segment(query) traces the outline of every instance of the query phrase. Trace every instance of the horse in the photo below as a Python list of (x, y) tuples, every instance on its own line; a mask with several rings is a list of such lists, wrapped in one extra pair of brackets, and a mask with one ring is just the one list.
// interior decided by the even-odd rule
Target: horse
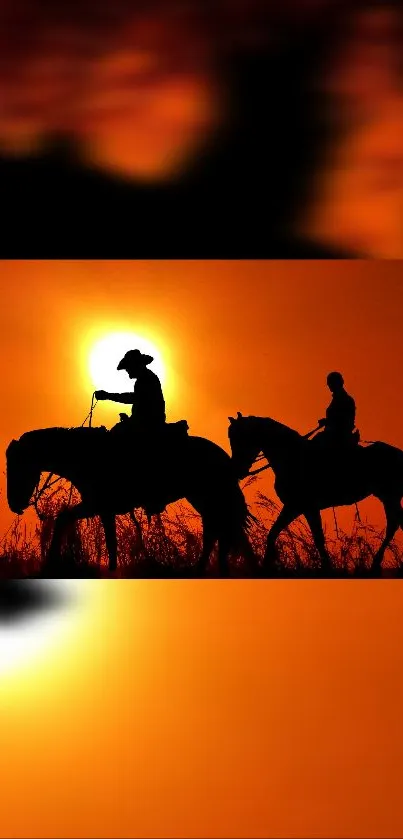
[[(144, 475), (136, 478), (136, 458), (130, 456), (129, 442), (119, 450), (106, 427), (90, 427), (70, 428), (56, 427), (29, 431), (16, 440), (11, 441), (6, 451), (7, 469), (7, 500), (11, 511), (19, 515), (31, 504), (30, 500), (43, 472), (49, 472), (66, 479), (78, 490), (82, 500), (73, 506), (67, 506), (58, 513), (50, 546), (44, 565), (49, 570), (55, 570), (58, 565), (62, 535), (69, 524), (81, 519), (99, 516), (103, 526), (111, 573), (117, 570), (117, 554), (116, 515), (125, 514), (145, 505)], [(170, 446), (171, 458), (166, 462), (167, 470), (163, 485), (165, 505), (183, 498), (187, 500), (202, 517), (203, 535), (201, 556), (193, 569), (203, 572), (214, 547), (218, 541), (218, 558), (220, 573), (224, 576), (228, 574), (227, 559), (231, 551), (238, 551), (254, 562), (254, 554), (247, 535), (253, 517), (250, 512), (233, 470), (231, 458), (222, 448), (205, 438), (187, 435), (181, 446)], [(157, 463), (152, 479), (157, 491), (160, 477)]]
[(285, 529), (299, 516), (305, 516), (311, 531), (315, 545), (320, 557), (322, 570), (330, 571), (330, 558), (326, 547), (320, 511), (332, 507), (352, 505), (372, 495), (381, 501), (384, 507), (386, 519), (386, 530), (384, 539), (372, 560), (372, 569), (379, 572), (385, 551), (399, 527), (403, 527), (403, 511), (401, 505), (403, 493), (403, 450), (382, 442), (375, 442), (367, 446), (355, 445), (345, 450), (327, 454), (323, 446), (316, 447), (295, 430), (271, 418), (244, 416), (238, 411), (237, 418), (231, 417), (228, 432), (235, 471), (239, 481), (247, 476), (251, 466), (261, 451), (273, 469), (275, 477), (274, 488), (283, 506), (277, 518), (269, 530), (263, 562), (263, 568), (273, 567), (277, 556), (276, 541), (281, 532)]

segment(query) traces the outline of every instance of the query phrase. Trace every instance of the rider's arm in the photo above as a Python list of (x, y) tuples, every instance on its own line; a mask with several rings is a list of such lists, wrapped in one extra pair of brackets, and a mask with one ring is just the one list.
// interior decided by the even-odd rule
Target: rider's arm
[(349, 409), (348, 414), (349, 425), (353, 428), (355, 427), (356, 413), (356, 408), (355, 403), (353, 399), (351, 399), (351, 401), (349, 405)]
[(128, 404), (133, 404), (136, 400), (134, 392), (124, 393), (114, 393), (104, 392), (107, 394), (101, 398), (103, 398), (111, 401), (123, 403)]
[(129, 404), (133, 404), (136, 400), (135, 396), (133, 392), (129, 392), (127, 393), (109, 393), (109, 400), (122, 403)]

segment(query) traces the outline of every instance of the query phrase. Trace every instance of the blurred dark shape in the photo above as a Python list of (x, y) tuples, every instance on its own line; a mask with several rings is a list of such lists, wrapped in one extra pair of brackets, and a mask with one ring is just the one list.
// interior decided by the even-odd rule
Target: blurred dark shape
[(61, 592), (60, 588), (56, 589), (43, 582), (31, 580), (0, 580), (0, 625), (23, 621), (31, 617), (65, 605), (68, 599), (66, 594)]
[[(398, 212), (394, 200), (379, 207), (377, 190), (367, 193), (372, 170), (393, 173), (403, 182), (401, 154), (382, 141), (371, 154), (356, 143), (357, 131), (376, 120), (391, 120), (383, 111), (386, 100), (401, 95), (401, 10), (396, 2), (314, 0), (274, 3), (247, 0), (135, 3), (124, 0), (116, 2), (48, 3), (20, 0), (3, 13), (8, 39), (2, 54), (0, 78), (5, 103), (0, 121), (0, 176), (6, 213), (1, 246), (2, 257), (39, 257), (149, 258), (158, 257), (309, 258), (378, 255), (399, 256)], [(382, 80), (370, 96), (365, 90), (364, 74), (371, 69), (371, 89), (382, 67)], [(356, 173), (365, 164), (365, 174), (345, 180), (350, 166)], [(337, 230), (332, 230), (333, 197)]]

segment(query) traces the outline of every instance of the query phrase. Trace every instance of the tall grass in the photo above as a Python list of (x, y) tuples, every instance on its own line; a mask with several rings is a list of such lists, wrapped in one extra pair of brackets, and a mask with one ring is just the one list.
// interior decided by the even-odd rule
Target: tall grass
[[(118, 556), (118, 575), (124, 577), (194, 577), (194, 567), (201, 553), (202, 539), (200, 518), (186, 502), (178, 502), (149, 522), (142, 510), (136, 511), (135, 522), (129, 515), (117, 516)], [(62, 483), (56, 490), (41, 499), (41, 518), (30, 531), (24, 519), (16, 517), (0, 548), (0, 579), (38, 576), (52, 536), (55, 517), (62, 506), (75, 501), (75, 491), (68, 485)], [(108, 565), (103, 530), (98, 517), (72, 526), (66, 534), (62, 548), (61, 567), (63, 576), (108, 576)], [(339, 527), (337, 533), (325, 531), (327, 547), (331, 556), (334, 576), (369, 576), (372, 558), (383, 537), (383, 532), (356, 519), (351, 532), (347, 533)], [(304, 519), (299, 519), (277, 539), (278, 563), (271, 576), (288, 577), (321, 576), (319, 560), (308, 525)], [(256, 518), (249, 531), (249, 539), (258, 558), (263, 556), (269, 527), (277, 516), (280, 508), (278, 504), (262, 492), (257, 492), (254, 497), (253, 512)], [(383, 565), (383, 575), (398, 576), (403, 565), (403, 551), (396, 540), (386, 553)], [(230, 557), (229, 572), (231, 576), (250, 576), (251, 572), (242, 556)], [(205, 576), (218, 576), (217, 557), (213, 553)]]

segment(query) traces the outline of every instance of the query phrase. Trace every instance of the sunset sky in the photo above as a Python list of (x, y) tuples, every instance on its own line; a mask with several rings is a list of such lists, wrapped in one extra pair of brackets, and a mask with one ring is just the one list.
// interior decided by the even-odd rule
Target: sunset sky
[[(401, 800), (402, 594), (400, 581), (165, 581), (78, 581), (72, 604), (65, 607), (60, 627), (49, 627), (43, 646), (0, 673), (0, 769), (2, 808), (0, 836), (201, 837), (402, 836), (403, 824)], [(228, 414), (236, 412), (270, 415), (305, 432), (315, 426), (330, 398), (324, 382), (328, 370), (340, 369), (358, 405), (358, 424), (365, 439), (379, 438), (403, 447), (402, 335), (403, 269), (400, 263), (120, 262), (1, 263), (2, 304), (0, 333), (2, 385), (1, 448), (30, 428), (80, 424), (89, 410), (93, 384), (89, 372), (89, 357), (95, 342), (115, 331), (133, 331), (153, 342), (164, 360), (168, 420), (187, 418), (192, 433), (206, 436), (227, 447)], [(94, 424), (115, 422), (120, 406), (97, 405)], [(0, 660), (11, 639), (0, 625)], [(1, 521), (10, 521), (2, 493)]]

